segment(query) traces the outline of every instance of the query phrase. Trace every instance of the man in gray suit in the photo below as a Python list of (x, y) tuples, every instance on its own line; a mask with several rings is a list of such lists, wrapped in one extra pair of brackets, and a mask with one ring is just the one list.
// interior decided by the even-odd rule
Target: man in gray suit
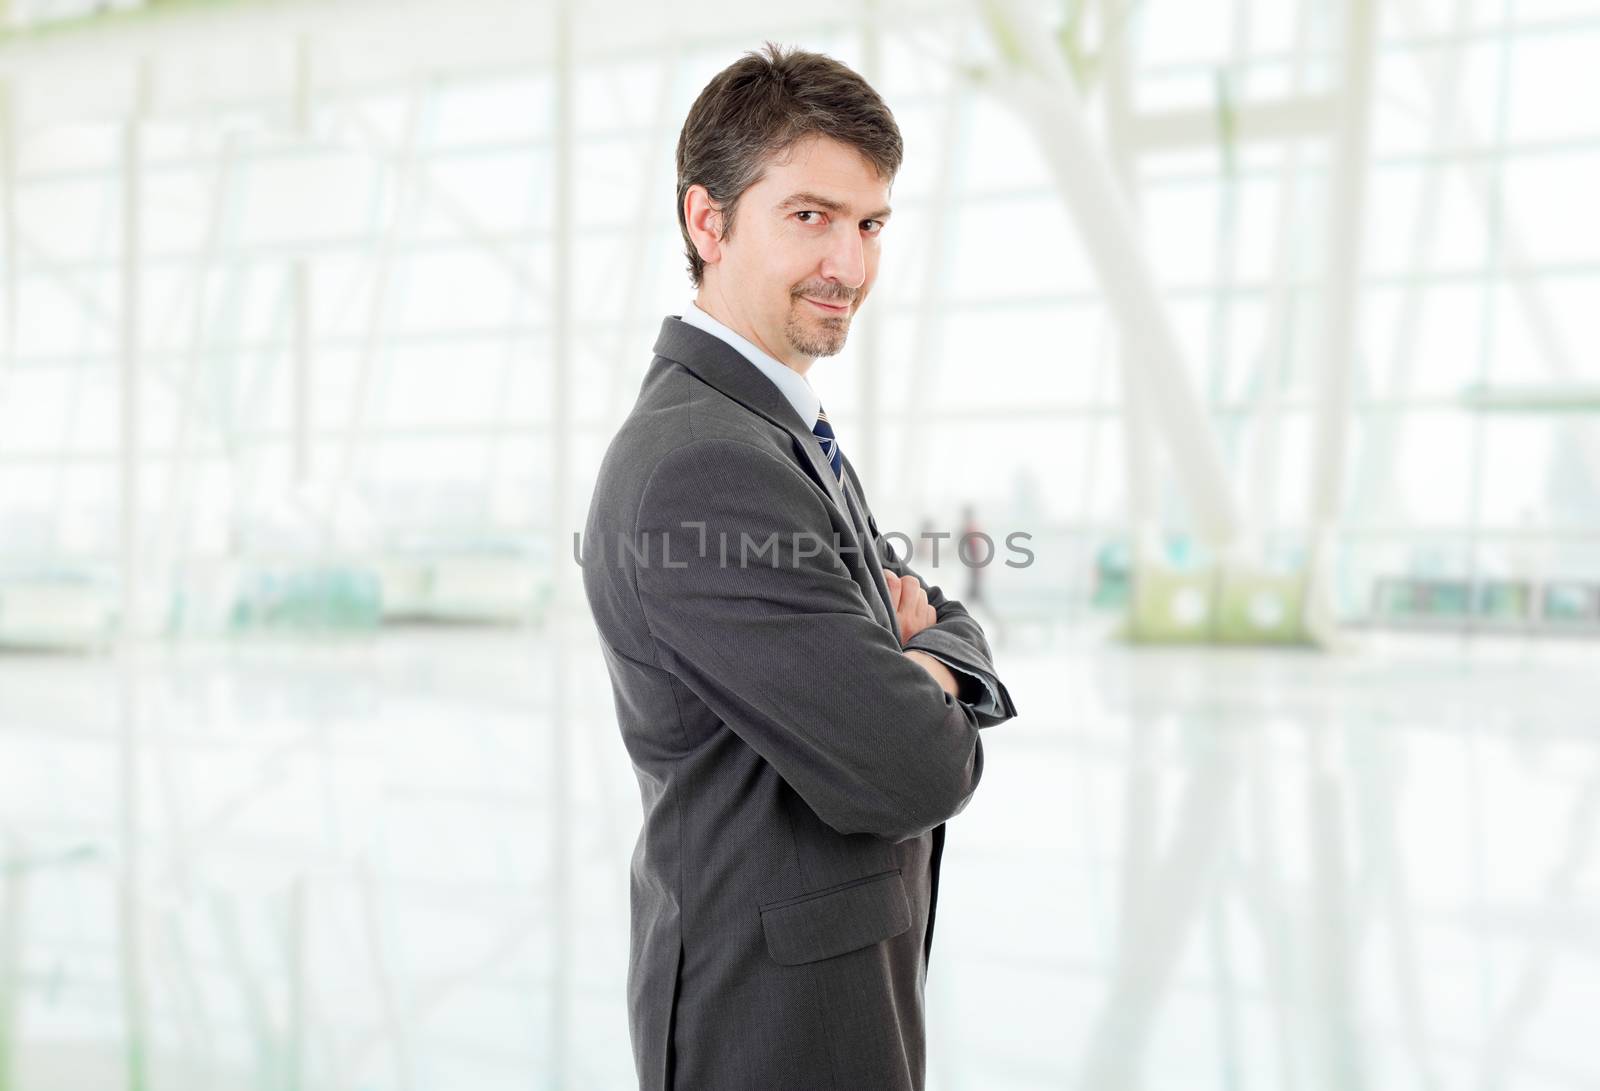
[(915, 1091), (924, 1081), (923, 989), (932, 936), (945, 821), (966, 807), (983, 770), (980, 730), (1016, 715), (982, 631), (965, 610), (907, 568), (880, 534), (865, 493), (805, 375), (816, 358), (837, 353), (875, 278), (891, 183), (901, 159), (901, 137), (887, 106), (857, 74), (829, 57), (768, 46), (717, 74), (692, 106), (678, 144), (678, 211), (697, 297), (683, 316), (665, 318), (636, 404), (605, 453), (582, 542), (585, 587), (613, 684), (617, 717), (640, 784), (644, 820), (631, 867), (630, 1029), (640, 1087), (650, 1091)]

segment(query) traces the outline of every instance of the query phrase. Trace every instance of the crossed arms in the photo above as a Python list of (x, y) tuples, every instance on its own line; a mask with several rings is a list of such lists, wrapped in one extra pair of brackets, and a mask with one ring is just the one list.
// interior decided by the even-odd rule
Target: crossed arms
[[(636, 592), (660, 662), (778, 772), (827, 824), (841, 833), (866, 832), (895, 843), (922, 834), (963, 810), (981, 778), (983, 759), (978, 730), (1015, 716), (1015, 708), (993, 668), (981, 629), (961, 605), (927, 588), (933, 620), (902, 642), (876, 619), (839, 551), (818, 528), (832, 528), (823, 500), (796, 466), (754, 445), (731, 439), (702, 439), (675, 449), (658, 464), (643, 492), (635, 526), (636, 537), (672, 541), (672, 562), (637, 566)], [(923, 655), (955, 669), (953, 689), (942, 685)], [(745, 539), (768, 543), (776, 548), (750, 559), (738, 548)], [(916, 575), (897, 560), (885, 564), (904, 586)], [(957, 694), (980, 697), (977, 707)]]

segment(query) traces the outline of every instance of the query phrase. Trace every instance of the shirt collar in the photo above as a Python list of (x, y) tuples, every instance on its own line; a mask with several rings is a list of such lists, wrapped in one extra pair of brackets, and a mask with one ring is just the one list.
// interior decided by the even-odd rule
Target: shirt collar
[(682, 320), (724, 341), (739, 352), (773, 382), (790, 403), (807, 427), (814, 430), (820, 410), (820, 399), (804, 376), (783, 364), (700, 308), (692, 299), (684, 309)]

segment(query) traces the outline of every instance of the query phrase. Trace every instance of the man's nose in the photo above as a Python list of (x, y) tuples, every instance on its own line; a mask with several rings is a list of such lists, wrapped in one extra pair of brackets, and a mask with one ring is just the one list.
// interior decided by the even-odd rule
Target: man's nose
[(830, 242), (830, 246), (821, 271), (824, 276), (854, 289), (860, 288), (866, 277), (864, 247), (859, 230), (852, 224), (846, 229), (841, 228)]

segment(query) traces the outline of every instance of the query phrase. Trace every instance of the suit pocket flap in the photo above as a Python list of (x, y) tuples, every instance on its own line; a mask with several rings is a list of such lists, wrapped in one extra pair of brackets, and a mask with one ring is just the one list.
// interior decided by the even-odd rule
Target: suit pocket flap
[(768, 951), (776, 962), (786, 965), (797, 965), (834, 957), (903, 933), (912, 925), (912, 911), (900, 868), (760, 908)]

